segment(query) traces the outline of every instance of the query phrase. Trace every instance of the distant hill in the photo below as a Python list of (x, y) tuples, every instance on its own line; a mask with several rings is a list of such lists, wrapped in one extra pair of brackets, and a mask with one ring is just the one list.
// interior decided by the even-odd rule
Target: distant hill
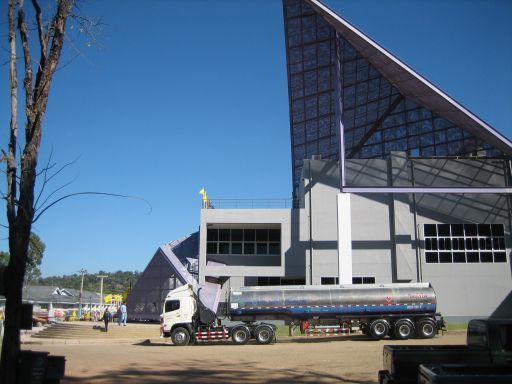
[[(103, 291), (105, 294), (112, 293), (122, 293), (130, 289), (138, 279), (141, 273), (137, 271), (119, 271), (110, 273), (105, 271), (101, 271), (96, 274), (84, 274), (84, 281), (83, 290), (95, 292), (100, 292), (100, 279), (96, 276), (101, 275), (109, 276), (104, 279)], [(54, 276), (37, 279), (37, 284), (56, 286), (63, 288), (69, 288), (80, 289), (81, 281), (81, 274), (72, 274), (74, 275)]]

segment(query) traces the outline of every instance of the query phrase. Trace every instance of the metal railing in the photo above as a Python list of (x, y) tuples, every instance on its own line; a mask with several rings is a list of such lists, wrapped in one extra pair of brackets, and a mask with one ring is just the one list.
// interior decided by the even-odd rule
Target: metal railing
[(207, 209), (272, 209), (295, 208), (303, 207), (303, 200), (301, 199), (284, 198), (280, 199), (272, 198), (274, 199), (210, 199), (203, 201), (202, 208)]

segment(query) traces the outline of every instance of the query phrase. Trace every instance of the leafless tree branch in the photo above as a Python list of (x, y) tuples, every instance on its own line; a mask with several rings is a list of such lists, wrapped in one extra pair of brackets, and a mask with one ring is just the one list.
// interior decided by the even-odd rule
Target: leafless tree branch
[(148, 214), (152, 211), (152, 207), (150, 203), (145, 199), (141, 197), (110, 193), (102, 192), (79, 192), (75, 193), (69, 194), (57, 199), (48, 205), (37, 214), (32, 222), (35, 223), (42, 214), (55, 205), (62, 201), (72, 197), (84, 195), (94, 195), (114, 197), (124, 198), (138, 200), (145, 202), (148, 206), (149, 210)]

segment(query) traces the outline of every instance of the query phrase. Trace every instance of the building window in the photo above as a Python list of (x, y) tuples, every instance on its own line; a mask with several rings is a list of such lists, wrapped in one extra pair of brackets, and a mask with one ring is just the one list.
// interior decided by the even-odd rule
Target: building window
[(353, 277), (352, 280), (352, 284), (375, 284), (375, 277)]
[(321, 285), (337, 285), (339, 281), (338, 277), (321, 277)]
[(305, 285), (305, 278), (295, 278), (273, 277), (258, 277), (258, 281), (257, 285), (260, 286), (275, 286), (284, 285), (282, 286), (291, 285)]
[(235, 228), (231, 229), (222, 228), (218, 229), (207, 229), (207, 238), (206, 251), (208, 255), (266, 255), (277, 256), (281, 254), (281, 230), (278, 228), (260, 228), (256, 229), (244, 228)]
[(499, 263), (507, 261), (506, 252), (504, 228), (504, 224), (424, 224), (424, 241), (425, 259), (426, 263)]

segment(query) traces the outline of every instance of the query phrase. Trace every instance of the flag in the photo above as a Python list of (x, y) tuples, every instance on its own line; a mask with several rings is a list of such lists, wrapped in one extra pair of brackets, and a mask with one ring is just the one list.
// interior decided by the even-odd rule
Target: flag
[(208, 199), (207, 194), (203, 186), (199, 192), (202, 196), (203, 208), (207, 208), (208, 204)]

